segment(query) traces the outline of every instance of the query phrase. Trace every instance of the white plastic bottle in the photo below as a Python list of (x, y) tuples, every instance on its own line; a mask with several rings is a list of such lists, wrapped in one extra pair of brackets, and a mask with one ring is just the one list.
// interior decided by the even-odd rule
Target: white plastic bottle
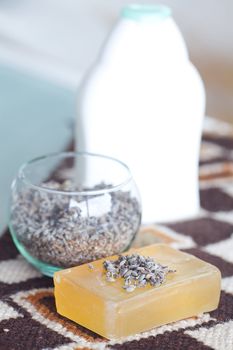
[(197, 71), (190, 61), (183, 38), (171, 15), (170, 9), (164, 6), (152, 5), (129, 5), (124, 8), (120, 18), (109, 37), (96, 62), (81, 84), (78, 100), (77, 131), (77, 150), (86, 151), (113, 156), (125, 162), (130, 168), (141, 193), (144, 223), (159, 222), (182, 219), (195, 215), (199, 209), (198, 172), (198, 163), (201, 132), (205, 106), (205, 95), (202, 81)]

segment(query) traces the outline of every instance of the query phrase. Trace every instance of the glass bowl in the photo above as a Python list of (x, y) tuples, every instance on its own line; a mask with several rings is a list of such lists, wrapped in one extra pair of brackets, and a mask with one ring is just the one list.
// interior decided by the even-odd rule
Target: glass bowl
[(12, 185), (9, 226), (15, 245), (25, 258), (45, 275), (52, 276), (55, 271), (65, 268), (81, 264), (111, 255), (118, 254), (129, 248), (139, 228), (141, 220), (141, 206), (139, 193), (128, 167), (120, 161), (109, 157), (95, 154), (66, 152), (36, 158), (25, 164), (20, 168), (17, 176)]

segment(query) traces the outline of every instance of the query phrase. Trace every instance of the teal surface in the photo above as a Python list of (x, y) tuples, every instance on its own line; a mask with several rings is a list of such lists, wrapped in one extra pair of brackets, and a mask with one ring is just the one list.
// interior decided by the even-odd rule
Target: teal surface
[(7, 222), (8, 202), (10, 191), (10, 185), (17, 172), (19, 166), (24, 162), (43, 154), (64, 150), (72, 139), (74, 119), (75, 115), (75, 105), (76, 91), (66, 88), (60, 86), (45, 80), (34, 77), (6, 66), (0, 66), (0, 233)]

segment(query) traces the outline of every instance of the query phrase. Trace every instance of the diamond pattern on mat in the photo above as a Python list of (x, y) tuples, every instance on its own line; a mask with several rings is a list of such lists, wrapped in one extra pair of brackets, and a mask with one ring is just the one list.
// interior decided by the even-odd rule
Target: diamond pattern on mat
[(195, 242), (199, 245), (204, 245), (217, 242), (223, 239), (229, 238), (233, 232), (233, 225), (225, 222), (216, 220), (211, 218), (198, 218), (200, 219), (189, 220), (166, 225), (168, 227), (187, 236), (191, 236)]
[(1, 298), (6, 297), (11, 294), (21, 291), (24, 291), (29, 290), (34, 288), (38, 288), (49, 287), (53, 286), (53, 281), (51, 278), (45, 277), (41, 277), (37, 278), (33, 278), (23, 282), (17, 283), (8, 284), (0, 282), (0, 296)]
[(227, 156), (229, 152), (222, 147), (212, 143), (206, 142), (202, 142), (200, 152), (200, 164), (203, 162), (214, 161), (212, 160), (224, 158), (228, 160)]
[(227, 277), (222, 279), (222, 284), (221, 282), (222, 290), (223, 290), (228, 293), (232, 293), (233, 295), (233, 276), (229, 277)]
[(203, 140), (207, 142), (211, 142), (220, 146), (224, 147), (225, 149), (232, 150), (233, 148), (233, 138), (231, 137), (225, 137), (227, 136), (221, 137), (212, 136), (208, 135), (204, 135)]
[(206, 345), (210, 347), (215, 350), (232, 350), (233, 348), (233, 321), (228, 321), (230, 322), (221, 323), (216, 325), (211, 328), (208, 329), (203, 327), (193, 331), (186, 331), (185, 333), (195, 338), (199, 341), (203, 342)]
[(17, 259), (11, 259), (0, 262), (0, 281), (9, 284), (22, 282), (32, 278), (39, 277), (43, 276), (37, 271), (37, 270), (27, 263), (25, 259), (21, 256), (18, 256)]
[[(0, 323), (0, 344), (4, 350), (41, 350), (45, 348), (53, 349), (62, 344), (71, 343), (70, 339), (65, 337), (41, 324), (33, 319), (22, 318), (15, 319), (5, 320)], [(9, 329), (9, 331), (4, 331), (4, 329)]]
[(223, 258), (227, 261), (233, 263), (233, 236), (232, 234), (231, 238), (221, 241), (217, 243), (210, 244), (203, 248), (206, 251), (211, 254), (213, 254), (219, 256)]
[(207, 326), (211, 326), (214, 323), (216, 323), (216, 319), (212, 317), (211, 317), (209, 313), (205, 313), (197, 317), (194, 317), (167, 324), (162, 326), (153, 328), (152, 330), (123, 338), (120, 342), (116, 340), (113, 340), (109, 342), (109, 346), (114, 346), (116, 343), (117, 345), (135, 340), (140, 341), (138, 340), (143, 339), (151, 337), (156, 337), (163, 334), (170, 332), (177, 331), (181, 331), (187, 329), (198, 329), (198, 328), (203, 326), (204, 324), (207, 328)]
[[(77, 343), (72, 342), (66, 345), (62, 345), (58, 347), (55, 348), (57, 349), (46, 348), (48, 349), (42, 349), (45, 350), (91, 350), (91, 349), (86, 347), (84, 348), (78, 347), (77, 349)], [(109, 348), (108, 350), (110, 350)]]
[(8, 259), (12, 259), (16, 258), (19, 253), (15, 246), (13, 242), (10, 234), (8, 230), (4, 235), (0, 237), (0, 261), (6, 260)]
[(233, 264), (230, 263), (226, 261), (222, 258), (208, 253), (207, 252), (200, 249), (194, 248), (190, 248), (192, 249), (185, 249), (184, 251), (190, 254), (192, 254), (199, 258), (208, 262), (218, 267), (221, 272), (222, 276), (223, 277), (233, 276)]
[(114, 345), (112, 348), (116, 350), (174, 350), (213, 350), (208, 346), (204, 345), (203, 343), (198, 341), (194, 338), (188, 335), (183, 333), (183, 331), (173, 331), (171, 332), (166, 332), (162, 334), (155, 337), (149, 337), (144, 339), (140, 339), (139, 341), (135, 340), (121, 344)]
[(233, 209), (233, 198), (226, 193), (224, 192), (220, 189), (216, 187), (211, 188), (203, 189), (200, 191), (201, 207), (211, 212), (226, 211), (232, 211)]
[(219, 212), (211, 213), (211, 217), (217, 220), (224, 222), (229, 223), (233, 225), (233, 212), (231, 211), (229, 212)]
[(220, 156), (215, 158), (205, 160), (201, 160), (199, 163), (200, 166), (205, 165), (219, 163), (225, 163), (230, 160), (229, 159), (227, 156)]
[[(229, 320), (233, 320), (233, 295), (231, 294), (226, 293), (223, 291), (222, 290), (219, 304), (218, 309), (214, 310), (215, 311), (210, 312), (211, 317), (212, 317), (216, 319), (221, 322), (224, 322)], [(232, 331), (233, 333), (233, 328)]]
[(7, 320), (11, 318), (17, 318), (22, 316), (11, 306), (10, 306), (6, 303), (2, 301), (0, 301), (0, 322), (4, 320)]

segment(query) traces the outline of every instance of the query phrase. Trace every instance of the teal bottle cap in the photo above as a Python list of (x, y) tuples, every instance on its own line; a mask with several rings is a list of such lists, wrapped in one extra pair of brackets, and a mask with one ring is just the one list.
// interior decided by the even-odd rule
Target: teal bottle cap
[(121, 12), (122, 17), (138, 21), (150, 18), (151, 19), (161, 20), (165, 19), (171, 15), (171, 10), (169, 7), (162, 5), (157, 5), (149, 4), (145, 5), (141, 4), (129, 4), (131, 5), (126, 5), (122, 10), (122, 14)]

